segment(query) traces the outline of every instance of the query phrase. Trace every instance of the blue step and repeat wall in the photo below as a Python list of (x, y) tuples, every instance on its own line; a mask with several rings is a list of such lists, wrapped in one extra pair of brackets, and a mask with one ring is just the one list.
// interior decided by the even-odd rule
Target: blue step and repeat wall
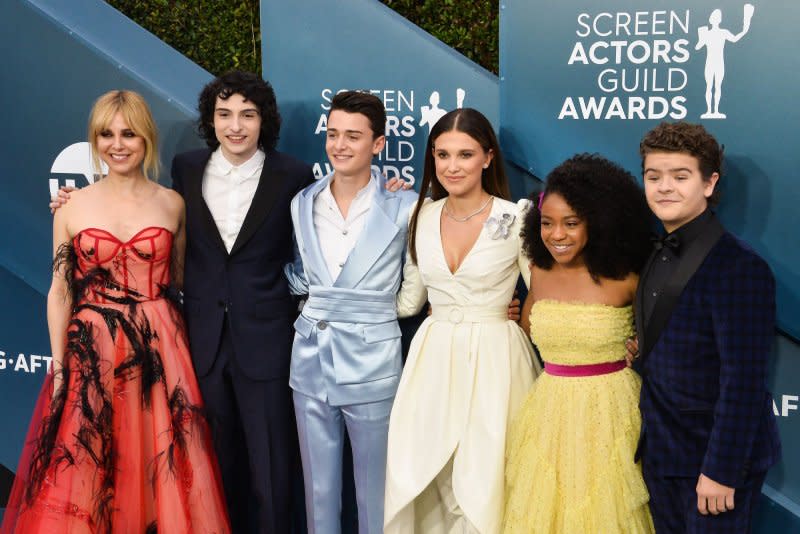
[(800, 6), (797, 2), (685, 1), (567, 1), (556, 5), (542, 0), (509, 0), (501, 3), (501, 141), (510, 159), (540, 177), (577, 151), (599, 152), (619, 162), (636, 175), (642, 175), (637, 145), (643, 134), (663, 119), (700, 122), (724, 144), (726, 160), (722, 182), (723, 197), (719, 212), (724, 224), (767, 259), (777, 279), (778, 327), (770, 381), (783, 443), (783, 461), (771, 470), (764, 493), (797, 513), (800, 497), (800, 412), (798, 408), (800, 393), (800, 241), (799, 227), (800, 110), (796, 102), (800, 71), (797, 26), (800, 21)]
[(261, 4), (263, 71), (275, 88), (283, 120), (280, 147), (313, 164), (316, 177), (320, 178), (332, 170), (324, 152), (325, 122), (331, 98), (339, 91), (350, 89), (369, 91), (383, 100), (387, 113), (387, 142), (375, 165), (389, 177), (422, 177), (424, 145), (431, 127), (446, 112), (459, 107), (472, 107), (481, 110), (495, 126), (499, 126), (499, 91), (497, 77), (459, 54), (375, 0), (350, 0), (333, 4), (326, 0), (308, 0), (292, 3), (275, 0), (263, 0)]
[[(757, 532), (784, 532), (799, 526), (800, 464), (794, 451), (800, 444), (800, 371), (797, 212), (792, 204), (800, 192), (796, 183), (798, 110), (790, 99), (800, 73), (792, 23), (800, 23), (800, 6), (753, 2), (752, 9), (736, 2), (684, 2), (665, 8), (657, 2), (588, 2), (572, 1), (556, 5), (536, 0), (514, 0), (501, 3), (501, 78), (487, 72), (374, 0), (284, 2), (280, 0), (262, 0), (261, 13), (264, 74), (275, 87), (284, 120), (280, 148), (312, 164), (318, 178), (330, 170), (324, 154), (325, 117), (331, 97), (341, 89), (367, 89), (383, 99), (389, 117), (387, 146), (376, 163), (389, 176), (421, 177), (425, 139), (433, 122), (446, 111), (463, 106), (482, 110), (500, 132), (516, 198), (528, 194), (555, 164), (577, 151), (599, 151), (639, 174), (636, 148), (641, 135), (661, 118), (701, 121), (726, 144), (728, 161), (722, 217), (728, 226), (768, 258), (779, 281), (780, 325), (772, 383), (786, 452), (783, 463), (771, 471), (767, 491), (773, 511), (762, 512)], [(83, 160), (57, 158), (67, 147), (84, 142), (88, 110), (96, 96), (115, 87), (139, 90), (151, 104), (161, 133), (162, 160), (167, 166), (175, 152), (202, 146), (193, 130), (196, 96), (209, 74), (99, 0), (14, 0), (3, 4), (0, 31), (4, 82), (0, 87), (9, 126), (0, 132), (0, 169), (3, 175), (0, 216), (4, 230), (0, 248), (0, 285), (5, 305), (0, 310), (0, 423), (0, 495), (13, 476), (29, 416), (49, 358), (44, 299), (49, 283), (51, 220), (46, 205), (51, 187), (73, 180), (79, 187), (88, 183)], [(725, 72), (717, 116), (701, 118), (706, 113), (704, 69), (719, 68), (721, 57)], [(748, 10), (749, 30), (734, 42), (728, 38), (741, 33)]]

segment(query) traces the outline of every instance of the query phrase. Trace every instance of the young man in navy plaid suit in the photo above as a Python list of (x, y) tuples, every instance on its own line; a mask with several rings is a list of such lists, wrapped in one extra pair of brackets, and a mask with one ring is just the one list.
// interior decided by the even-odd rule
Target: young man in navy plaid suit
[(774, 336), (775, 316), (775, 284), (770, 268), (753, 250), (723, 229), (710, 207), (716, 204), (723, 150), (703, 126), (685, 123), (662, 123), (645, 135), (640, 145), (647, 202), (668, 234), (656, 244), (641, 277), (636, 302), (636, 319), (641, 356), (635, 364), (643, 377), (640, 406), (643, 420), (639, 451), (657, 533), (749, 533), (753, 508), (768, 470), (780, 458), (780, 443), (766, 381), (767, 364)]

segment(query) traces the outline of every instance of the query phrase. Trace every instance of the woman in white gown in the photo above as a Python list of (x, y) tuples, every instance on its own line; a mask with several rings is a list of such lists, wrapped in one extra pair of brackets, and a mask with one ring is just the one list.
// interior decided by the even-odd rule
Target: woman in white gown
[[(420, 199), (410, 218), (409, 249), (398, 305), (399, 316), (414, 314), (429, 300), (433, 311), (414, 336), (390, 418), (384, 525), (387, 534), (471, 532), (489, 534), (499, 532), (503, 512), (504, 470), (507, 427), (540, 369), (526, 335), (516, 323), (507, 319), (507, 307), (521, 271), (529, 283), (528, 260), (520, 253), (520, 227), (527, 204), (508, 202), (509, 191), (497, 140), (488, 119), (475, 110), (466, 108), (449, 112), (433, 127), (428, 141)], [(432, 199), (426, 199), (429, 187)]]

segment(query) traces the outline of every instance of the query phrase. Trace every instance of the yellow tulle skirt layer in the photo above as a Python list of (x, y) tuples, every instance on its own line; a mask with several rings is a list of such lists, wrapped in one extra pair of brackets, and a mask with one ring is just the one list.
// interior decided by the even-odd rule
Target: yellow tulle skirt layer
[(605, 375), (586, 377), (558, 377), (543, 373), (534, 385), (512, 426), (508, 441), (506, 475), (506, 502), (503, 529), (504, 533), (545, 534), (651, 534), (654, 530), (648, 507), (648, 493), (642, 478), (640, 466), (633, 462), (640, 426), (638, 400), (641, 383), (639, 377), (628, 369)]

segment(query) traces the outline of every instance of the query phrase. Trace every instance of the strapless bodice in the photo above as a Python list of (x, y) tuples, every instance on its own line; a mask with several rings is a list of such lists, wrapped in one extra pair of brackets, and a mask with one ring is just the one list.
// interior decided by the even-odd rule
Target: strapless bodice
[(111, 302), (126, 303), (158, 299), (170, 282), (170, 269), (173, 235), (168, 229), (156, 226), (143, 228), (127, 241), (122, 241), (109, 231), (97, 228), (89, 228), (81, 230), (73, 237), (73, 247), (75, 254), (75, 263), (73, 284), (78, 287), (79, 298), (84, 301), (103, 303)]
[(574, 303), (544, 299), (535, 302), (531, 310), (531, 336), (543, 359), (547, 362), (566, 365), (581, 365), (617, 361), (625, 357), (626, 351), (624, 343), (627, 338), (633, 335), (633, 312), (631, 306), (617, 307), (601, 304)]

